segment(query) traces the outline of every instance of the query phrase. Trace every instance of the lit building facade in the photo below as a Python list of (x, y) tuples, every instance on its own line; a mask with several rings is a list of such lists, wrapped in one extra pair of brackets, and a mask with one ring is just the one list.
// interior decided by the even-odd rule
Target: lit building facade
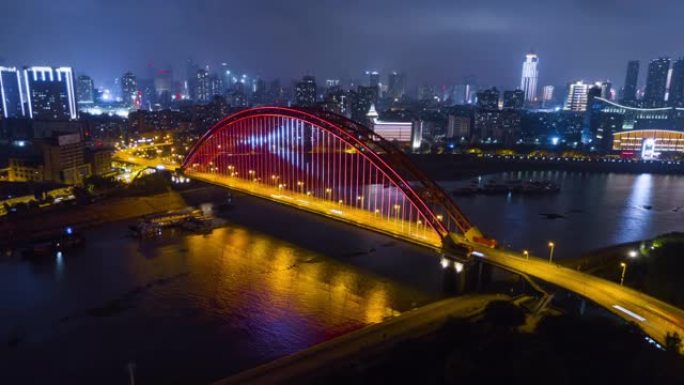
[(79, 75), (77, 79), (76, 90), (77, 97), (77, 101), (79, 108), (84, 107), (90, 107), (95, 103), (94, 96), (94, 83), (91, 77), (84, 75)]
[(643, 107), (648, 108), (657, 108), (665, 106), (665, 97), (667, 90), (668, 76), (671, 62), (670, 58), (659, 58), (651, 61), (648, 68), (647, 81), (643, 101)]
[(526, 59), (524, 63), (523, 62), (522, 75), (520, 88), (525, 93), (525, 102), (534, 102), (537, 98), (537, 87), (539, 71), (538, 70), (538, 64), (539, 60), (537, 55), (531, 53), (526, 55)]
[(587, 107), (588, 95), (591, 85), (583, 82), (584, 81), (577, 81), (579, 82), (571, 83), (568, 87), (568, 94), (564, 106), (564, 110), (569, 111), (578, 112), (582, 112), (586, 111)]
[(66, 120), (78, 118), (73, 73), (71, 67), (60, 67), (56, 68), (48, 67), (32, 66), (34, 67), (25, 67), (23, 71), (26, 95), (26, 103), (28, 107), (28, 116), (33, 119), (44, 120)]
[(550, 85), (548, 85), (543, 87), (542, 92), (542, 106), (545, 107), (553, 102), (554, 98), (554, 86)]
[(315, 77), (311, 76), (304, 76), (302, 81), (296, 83), (295, 88), (295, 105), (300, 106), (307, 107), (315, 105), (317, 98), (317, 88), (316, 84)]
[(25, 116), (24, 101), (24, 97), (21, 84), (21, 78), (20, 71), (13, 67), (4, 67), (0, 66), (0, 98), (2, 99), (0, 105), (2, 116), (5, 118), (16, 118)]
[(623, 87), (622, 103), (625, 105), (632, 106), (636, 105), (637, 86), (640, 64), (638, 60), (634, 60), (628, 62), (626, 75), (624, 89)]
[(130, 107), (134, 107), (139, 108), (140, 104), (138, 89), (137, 80), (134, 74), (129, 71), (122, 76), (121, 81), (122, 95), (123, 101), (125, 106)]
[(613, 135), (613, 150), (617, 151), (634, 153), (644, 159), (652, 159), (656, 158), (663, 153), (669, 152), (684, 153), (684, 132), (680, 131), (652, 129), (650, 130), (635, 130), (619, 132)]

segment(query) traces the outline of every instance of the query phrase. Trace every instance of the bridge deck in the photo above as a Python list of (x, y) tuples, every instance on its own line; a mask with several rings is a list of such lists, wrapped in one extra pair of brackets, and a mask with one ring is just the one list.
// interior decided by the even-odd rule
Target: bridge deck
[(264, 198), (329, 217), (382, 233), (421, 245), (436, 248), (442, 248), (442, 240), (437, 233), (428, 226), (407, 221), (400, 218), (391, 218), (391, 220), (379, 220), (379, 214), (366, 210), (315, 197), (314, 196), (281, 189), (276, 186), (246, 181), (239, 178), (223, 176), (218, 174), (200, 173), (187, 170), (186, 175), (197, 180), (233, 189), (252, 195)]

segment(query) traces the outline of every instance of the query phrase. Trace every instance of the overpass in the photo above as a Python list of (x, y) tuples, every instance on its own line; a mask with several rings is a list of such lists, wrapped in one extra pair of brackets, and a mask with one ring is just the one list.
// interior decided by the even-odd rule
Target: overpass
[(484, 236), (466, 217), (443, 189), (414, 166), (403, 152), (368, 128), (338, 115), (320, 110), (298, 108), (260, 107), (242, 111), (223, 119), (202, 136), (190, 151), (178, 171), (191, 178), (229, 188), (322, 215), (448, 253), (458, 243), (468, 244), (474, 248), (479, 259), (506, 269), (540, 279), (589, 299), (625, 320), (636, 324), (655, 340), (663, 344), (667, 332), (675, 332), (684, 335), (684, 311), (649, 296), (596, 277), (548, 263), (534, 257), (526, 258), (515, 252), (496, 247), (496, 242)]

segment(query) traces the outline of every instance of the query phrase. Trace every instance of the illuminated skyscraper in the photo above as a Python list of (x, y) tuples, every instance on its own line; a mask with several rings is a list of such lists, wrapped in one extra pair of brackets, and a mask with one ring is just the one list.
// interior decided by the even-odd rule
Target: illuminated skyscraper
[(665, 97), (667, 89), (668, 74), (670, 69), (671, 58), (662, 57), (651, 61), (648, 68), (647, 80), (645, 92), (643, 100), (643, 106), (647, 108), (654, 108), (663, 107), (665, 104)]
[(196, 72), (194, 81), (195, 89), (194, 93), (195, 97), (195, 101), (201, 103), (207, 103), (210, 99), (210, 80), (208, 71), (204, 69), (200, 69)]
[(307, 107), (315, 105), (317, 97), (316, 98), (317, 91), (316, 82), (314, 77), (308, 75), (303, 77), (302, 81), (296, 83), (295, 88), (295, 105), (300, 106)]
[(393, 72), (388, 75), (388, 95), (392, 98), (399, 99), (403, 97), (405, 93), (406, 89), (406, 77), (404, 73)]
[(379, 72), (375, 71), (366, 71), (366, 75), (368, 76), (369, 82), (369, 86), (375, 88), (379, 88), (380, 82), (380, 77)]
[(24, 78), (26, 93), (26, 103), (28, 107), (28, 116), (33, 119), (44, 120), (62, 120), (77, 119), (76, 98), (74, 85), (73, 72), (70, 67), (63, 67), (55, 68), (42, 66), (24, 67)]
[(526, 59), (523, 65), (521, 83), (520, 89), (524, 91), (525, 95), (525, 101), (529, 102), (533, 102), (536, 100), (536, 96), (538, 79), (538, 55), (531, 53), (526, 55)]
[(125, 106), (130, 107), (135, 106), (139, 106), (138, 93), (138, 89), (137, 80), (134, 74), (130, 72), (128, 72), (123, 75), (121, 80), (122, 94), (123, 101)]
[(627, 71), (626, 75), (624, 89), (623, 87), (622, 103), (629, 106), (632, 106), (636, 104), (636, 98), (637, 86), (639, 70), (639, 61), (634, 60), (628, 62)]
[(582, 80), (577, 82), (573, 83), (568, 86), (568, 93), (566, 101), (565, 100), (564, 110), (569, 111), (578, 112), (582, 112), (586, 111), (587, 107), (587, 103), (589, 94), (589, 90), (592, 85), (585, 83)]
[(684, 58), (680, 58), (673, 63), (672, 70), (669, 93), (668, 100), (668, 105), (674, 107), (684, 107)]
[(0, 95), (1, 101), (0, 106), (3, 118), (14, 117), (21, 117), (25, 116), (25, 112), (23, 102), (24, 99), (21, 86), (21, 79), (20, 72), (14, 67), (4, 67), (0, 66)]
[(545, 107), (550, 103), (553, 101), (554, 95), (554, 86), (550, 85), (548, 85), (543, 87), (542, 96), (542, 105)]
[(76, 89), (77, 101), (78, 105), (86, 107), (91, 106), (94, 102), (94, 83), (91, 77), (84, 75), (79, 75), (77, 79)]

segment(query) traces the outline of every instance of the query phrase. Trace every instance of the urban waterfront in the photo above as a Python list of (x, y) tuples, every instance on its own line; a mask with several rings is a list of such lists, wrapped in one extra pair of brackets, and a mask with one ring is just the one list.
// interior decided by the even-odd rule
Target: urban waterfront
[[(520, 179), (549, 180), (561, 186), (561, 193), (538, 195), (492, 195), (458, 196), (453, 198), (470, 219), (502, 244), (518, 250), (527, 249), (532, 253), (541, 256), (548, 255), (547, 242), (552, 241), (556, 243), (555, 255), (561, 258), (574, 257), (595, 249), (621, 243), (636, 241), (675, 231), (684, 231), (684, 197), (680, 194), (684, 186), (684, 177), (671, 175), (592, 173), (557, 171), (527, 171), (523, 172), (509, 172), (485, 176), (484, 180), (509, 180)], [(462, 181), (441, 183), (448, 190), (471, 183)]]
[[(204, 383), (296, 351), (443, 297), (441, 268), (434, 252), (380, 235), (250, 197), (238, 196), (235, 209), (227, 215), (231, 224), (208, 235), (167, 235), (143, 242), (129, 235), (126, 221), (105, 225), (86, 231), (87, 247), (38, 262), (6, 257), (0, 264), (0, 277), (5, 287), (0, 296), (3, 312), (0, 320), (2, 371), (15, 383), (31, 383), (51, 380), (74, 383), (121, 383), (127, 379), (127, 363), (133, 363), (140, 383)], [(559, 259), (618, 242), (633, 241), (682, 228), (676, 191), (684, 186), (684, 177), (647, 175), (527, 172), (490, 175), (483, 179), (547, 179), (562, 185), (560, 194), (539, 196), (479, 196), (455, 198), (468, 216), (493, 236), (516, 249), (526, 247), (542, 256), (548, 239), (557, 242)], [(565, 217), (551, 220), (541, 214), (559, 214)], [(36, 361), (41, 361), (41, 371), (31, 370)], [(464, 183), (450, 181), (445, 187)]]

